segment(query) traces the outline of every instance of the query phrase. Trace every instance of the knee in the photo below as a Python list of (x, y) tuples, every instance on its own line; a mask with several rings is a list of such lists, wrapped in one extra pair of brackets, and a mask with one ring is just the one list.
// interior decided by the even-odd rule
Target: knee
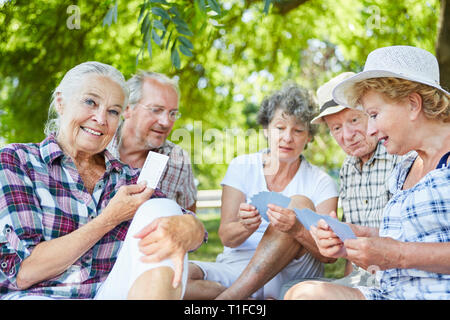
[(174, 271), (171, 267), (165, 266), (161, 266), (145, 271), (144, 275), (145, 281), (149, 281), (149, 282), (154, 284), (155, 285), (170, 285), (173, 277), (174, 275)]
[(193, 263), (189, 263), (188, 268), (188, 280), (204, 280), (204, 274), (201, 268), (197, 265)]
[(152, 217), (152, 220), (159, 217), (164, 217), (176, 215), (183, 215), (180, 206), (173, 200), (166, 198), (152, 198), (142, 203), (136, 212), (135, 217), (140, 216)]
[(302, 282), (290, 288), (286, 293), (284, 297), (285, 300), (317, 300), (324, 299), (326, 292), (326, 283), (318, 281), (305, 281), (307, 282)]
[(162, 266), (164, 267), (159, 267), (148, 270), (141, 274), (134, 282), (131, 286), (128, 292), (127, 299), (138, 300), (144, 299), (153, 300), (169, 300), (180, 299), (182, 292), (181, 286), (175, 289), (172, 286), (172, 281), (174, 274), (172, 267)]
[(305, 196), (301, 195), (295, 195), (290, 197), (291, 199), (291, 201), (289, 205), (289, 208), (295, 208), (300, 209), (307, 208), (312, 210), (315, 211), (315, 207), (313, 202), (312, 201), (312, 200)]

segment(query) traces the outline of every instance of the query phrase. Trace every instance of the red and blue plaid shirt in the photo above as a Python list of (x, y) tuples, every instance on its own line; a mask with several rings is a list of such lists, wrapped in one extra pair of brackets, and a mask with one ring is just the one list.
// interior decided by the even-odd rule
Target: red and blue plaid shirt
[[(52, 134), (39, 144), (11, 144), (2, 149), (0, 155), (0, 298), (12, 295), (42, 295), (58, 298), (92, 298), (113, 267), (122, 243), (125, 238), (130, 222), (121, 223), (108, 233), (63, 273), (53, 278), (34, 285), (28, 289), (20, 292), (16, 284), (16, 277), (22, 261), (28, 257), (37, 244), (66, 235), (79, 228), (100, 214), (122, 185), (136, 184), (139, 169), (133, 169), (117, 160), (105, 149), (104, 153), (106, 170), (103, 176), (97, 183), (92, 194), (87, 191), (73, 161), (61, 149)], [(152, 198), (166, 197), (158, 188), (153, 194)]]

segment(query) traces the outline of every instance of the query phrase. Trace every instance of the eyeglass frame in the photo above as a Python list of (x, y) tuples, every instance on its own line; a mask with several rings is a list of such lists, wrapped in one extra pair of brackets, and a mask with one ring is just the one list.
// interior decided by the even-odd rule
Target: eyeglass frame
[[(145, 109), (151, 112), (155, 116), (159, 118), (160, 117), (166, 112), (164, 111), (168, 111), (168, 118), (173, 122), (174, 122), (180, 118), (182, 114), (180, 113), (178, 109), (169, 111), (162, 106), (160, 106), (152, 104), (145, 105), (140, 103), (135, 104), (141, 106)], [(156, 109), (160, 110), (160, 112), (155, 112), (155, 108)], [(172, 112), (173, 116), (170, 116)]]

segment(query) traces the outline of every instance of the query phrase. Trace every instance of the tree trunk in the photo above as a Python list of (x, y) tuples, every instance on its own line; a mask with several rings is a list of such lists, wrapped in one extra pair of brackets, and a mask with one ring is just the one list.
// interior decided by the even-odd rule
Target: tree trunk
[(436, 56), (439, 63), (440, 71), (440, 82), (441, 86), (448, 90), (450, 87), (450, 0), (441, 0), (441, 9), (437, 42), (436, 47)]

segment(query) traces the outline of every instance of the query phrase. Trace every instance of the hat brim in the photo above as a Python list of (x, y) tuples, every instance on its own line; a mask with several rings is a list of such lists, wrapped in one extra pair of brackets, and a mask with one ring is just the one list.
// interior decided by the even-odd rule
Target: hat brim
[(311, 124), (317, 124), (324, 123), (323, 117), (325, 117), (325, 116), (337, 113), (347, 108), (348, 107), (344, 106), (338, 105), (339, 106), (329, 107), (327, 108), (317, 116), (313, 119), (311, 120)]
[(357, 83), (361, 81), (373, 78), (392, 77), (399, 78), (407, 80), (424, 84), (435, 88), (443, 92), (448, 95), (450, 95), (450, 93), (443, 89), (439, 84), (430, 82), (416, 77), (412, 77), (398, 73), (388, 71), (384, 70), (367, 70), (359, 73), (343, 81), (337, 85), (332, 92), (333, 100), (340, 105), (342, 105), (351, 108), (358, 108), (350, 104), (347, 98), (351, 93), (353, 86)]

